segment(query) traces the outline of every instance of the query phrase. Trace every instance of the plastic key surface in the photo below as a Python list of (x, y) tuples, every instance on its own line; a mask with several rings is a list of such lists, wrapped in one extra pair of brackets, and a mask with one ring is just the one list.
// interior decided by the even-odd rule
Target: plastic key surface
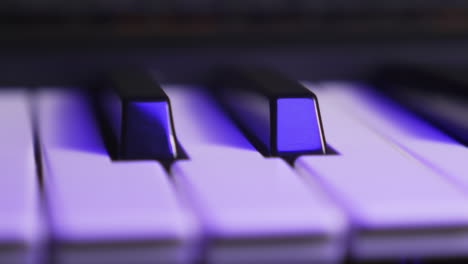
[(323, 102), (322, 113), (329, 143), (340, 154), (335, 156), (303, 156), (297, 160), (295, 166), (303, 175), (316, 179), (321, 185), (347, 212), (352, 221), (354, 231), (350, 243), (352, 257), (362, 260), (399, 259), (403, 258), (438, 257), (466, 254), (466, 243), (468, 239), (468, 211), (465, 210), (467, 199), (463, 192), (435, 171), (420, 162), (366, 126), (354, 115), (341, 107), (341, 101), (336, 100), (334, 93), (328, 91), (324, 89), (314, 89)]
[(231, 68), (217, 74), (213, 90), (222, 104), (242, 129), (251, 141), (267, 156), (281, 156), (296, 155), (302, 153), (325, 153), (326, 145), (317, 98), (314, 93), (302, 86), (299, 82), (289, 79), (277, 72), (263, 68)]
[(264, 158), (249, 142), (222, 111), (213, 99), (200, 89), (184, 86), (163, 86), (171, 100), (174, 112), (175, 125), (180, 141), (191, 160), (185, 161), (176, 161), (171, 170), (175, 180), (199, 218), (207, 237), (206, 262), (211, 263), (285, 263), (306, 262), (333, 263), (342, 260), (345, 250), (345, 233), (347, 229), (347, 223), (341, 212), (316, 186), (301, 179), (283, 160), (276, 158)]
[(109, 137), (112, 145), (111, 153), (118, 159), (153, 159), (170, 160), (177, 157), (176, 138), (173, 127), (171, 111), (169, 99), (160, 86), (149, 74), (144, 71), (130, 69), (117, 71), (109, 74), (107, 80), (100, 85), (102, 90), (98, 103), (103, 117), (106, 137)]
[[(466, 173), (468, 170), (468, 165), (465, 161), (468, 154), (468, 149), (460, 143), (450, 137), (413, 113), (405, 109), (390, 99), (386, 98), (367, 87), (357, 84), (335, 83), (331, 83), (327, 85), (328, 89), (340, 103), (343, 108), (361, 118), (366, 124), (374, 129), (387, 139), (400, 147), (429, 167), (439, 172), (449, 180), (454, 182), (458, 186), (468, 191), (468, 177)], [(430, 102), (426, 102), (428, 108), (432, 108)], [(436, 105), (438, 101), (433, 101)]]
[(27, 92), (17, 88), (10, 90), (3, 88), (0, 92), (0, 121), (2, 125), (0, 129), (0, 244), (0, 263), (25, 264), (41, 261), (45, 235), (45, 227), (41, 211), (38, 179), (34, 157), (32, 120), (29, 107)]
[(174, 189), (162, 167), (156, 161), (132, 161), (112, 162), (107, 154), (91, 111), (85, 97), (77, 91), (61, 91), (43, 90), (37, 97), (38, 102), (39, 124), (44, 166), (44, 186), (51, 218), (51, 227), (54, 238), (59, 243), (55, 258), (61, 263), (157, 263), (184, 263), (192, 258), (192, 242), (196, 231), (194, 223), (179, 202)]

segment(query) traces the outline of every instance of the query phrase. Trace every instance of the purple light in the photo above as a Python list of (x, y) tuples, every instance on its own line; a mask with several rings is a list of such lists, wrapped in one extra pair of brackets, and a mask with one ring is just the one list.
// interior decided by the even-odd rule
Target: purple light
[(234, 92), (230, 91), (225, 94), (225, 99), (227, 106), (231, 109), (233, 114), (240, 122), (244, 124), (247, 130), (259, 140), (264, 147), (269, 148), (270, 144), (270, 104), (267, 98), (252, 92), (244, 92), (238, 91)]
[(166, 102), (161, 101), (159, 102), (133, 102), (128, 104), (127, 112), (127, 131), (125, 145), (127, 155), (131, 157), (146, 157), (150, 156), (159, 157), (163, 156), (167, 153), (175, 154), (175, 143), (170, 123), (169, 114), (169, 108)]
[(320, 150), (322, 146), (321, 133), (318, 123), (315, 104), (314, 100), (309, 98), (283, 98), (277, 100), (277, 147), (278, 151), (305, 151)]

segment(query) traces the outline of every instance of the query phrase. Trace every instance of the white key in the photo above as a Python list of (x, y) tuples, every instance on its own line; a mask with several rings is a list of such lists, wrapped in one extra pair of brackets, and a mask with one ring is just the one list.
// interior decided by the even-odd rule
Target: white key
[(205, 105), (205, 102), (213, 100), (207, 94), (202, 92), (200, 88), (183, 86), (162, 87), (170, 99), (173, 116), (177, 116), (177, 122), (173, 121), (179, 141), (183, 143), (183, 147), (187, 150), (191, 160), (211, 160), (215, 152), (217, 158), (242, 158), (259, 160), (264, 158), (249, 142), (228, 118), (224, 114), (221, 110), (212, 105)]
[[(336, 83), (331, 85), (330, 89), (333, 93), (335, 98), (341, 102), (342, 107), (360, 117), (364, 122), (394, 143), (430, 167), (438, 171), (468, 192), (468, 164), (465, 159), (468, 157), (468, 148), (467, 148), (434, 127), (390, 100), (382, 97), (369, 89), (362, 86), (349, 84)], [(439, 105), (443, 105), (440, 98), (439, 102), (433, 102)], [(431, 107), (430, 102), (427, 102), (427, 108)]]
[(296, 161), (296, 167), (303, 174), (318, 180), (322, 185), (346, 210), (355, 227), (351, 241), (351, 255), (360, 260), (391, 259), (418, 257), (435, 257), (467, 254), (468, 230), (468, 213), (466, 209), (467, 199), (459, 190), (439, 175), (393, 145), (363, 125), (350, 113), (341, 109), (341, 102), (335, 100), (333, 93), (314, 88), (320, 102), (323, 120), (328, 143), (341, 154), (333, 157), (303, 156)]
[(344, 236), (347, 226), (345, 219), (341, 213), (311, 182), (309, 187), (284, 161), (276, 158), (268, 159), (261, 156), (205, 93), (199, 90), (181, 86), (163, 87), (170, 98), (178, 138), (192, 160), (186, 161), (177, 161), (172, 168), (173, 176), (200, 218), (209, 241), (206, 259), (208, 263), (281, 263), (298, 261), (309, 262), (336, 262), (342, 259), (344, 254)]
[(38, 97), (39, 124), (43, 150), (45, 191), (50, 211), (52, 232), (59, 245), (57, 256), (59, 263), (154, 263), (182, 263), (191, 258), (191, 240), (196, 231), (190, 218), (183, 209), (176, 196), (175, 192), (162, 168), (157, 162), (147, 161), (112, 162), (107, 155), (90, 111), (87, 108), (84, 97), (77, 92), (67, 91), (43, 91)]
[(40, 251), (45, 232), (40, 211), (40, 202), (38, 188), (38, 180), (34, 158), (32, 121), (30, 116), (28, 98), (25, 91), (17, 90), (13, 91), (3, 90), (0, 93), (0, 121), (2, 125), (0, 129), (0, 243), (0, 263), (33, 263), (40, 260)]

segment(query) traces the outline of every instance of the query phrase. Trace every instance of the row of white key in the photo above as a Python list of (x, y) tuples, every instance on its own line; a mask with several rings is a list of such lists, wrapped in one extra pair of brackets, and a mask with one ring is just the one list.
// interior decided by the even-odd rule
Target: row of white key
[(196, 87), (166, 86), (164, 89), (170, 98), (178, 137), (191, 160), (187, 161), (177, 161), (172, 168), (172, 174), (202, 221), (203, 231), (208, 237), (210, 247), (206, 258), (209, 263), (284, 263), (288, 262), (335, 263), (344, 258), (344, 237), (347, 226), (344, 216), (340, 212), (319, 190), (312, 192), (304, 182), (283, 160), (275, 158), (263, 158), (222, 112), (213, 99)]
[(330, 91), (331, 87), (327, 86), (320, 88), (309, 85), (320, 98), (322, 116), (328, 143), (340, 153), (336, 157), (313, 156), (299, 158), (295, 166), (305, 175), (317, 178), (348, 214), (355, 230), (351, 242), (351, 255), (357, 259), (387, 259), (407, 257), (438, 257), (468, 254), (466, 243), (468, 239), (468, 212), (464, 209), (468, 201), (468, 197), (442, 175), (436, 172), (372, 130), (363, 123), (345, 106), (345, 102), (338, 99), (336, 93)]
[[(176, 127), (185, 124), (184, 129), (179, 129), (179, 136), (188, 154), (192, 157), (192, 161), (180, 161), (173, 165), (173, 175), (184, 195), (194, 208), (203, 226), (202, 230), (208, 239), (207, 261), (215, 263), (254, 261), (303, 261), (336, 262), (343, 258), (345, 221), (339, 211), (322, 194), (310, 192), (307, 187), (281, 159), (264, 159), (242, 136), (203, 93), (185, 91), (177, 96), (177, 89), (169, 89), (176, 121), (193, 119), (197, 122), (176, 122)], [(126, 255), (118, 243), (144, 241), (151, 246), (151, 242), (161, 242), (188, 241), (185, 245), (177, 242), (178, 250), (188, 253), (192, 247), (190, 234), (179, 229), (188, 229), (184, 220), (178, 225), (181, 213), (173, 201), (174, 191), (168, 187), (163, 174), (153, 162), (111, 162), (107, 157), (90, 112), (86, 110), (85, 99), (72, 92), (46, 91), (38, 96), (38, 115), (45, 171), (44, 175), (45, 191), (50, 209), (53, 237), (60, 242), (57, 257), (60, 263), (84, 262), (88, 263), (109, 262), (127, 263), (134, 255)], [(166, 263), (161, 257), (172, 252), (161, 253), (150, 247), (151, 252), (139, 253), (142, 262), (156, 260)], [(187, 99), (204, 106), (187, 112), (183, 112)], [(211, 129), (224, 132), (213, 145), (215, 138), (206, 136)], [(207, 150), (217, 158), (208, 159), (196, 152)], [(181, 251), (167, 257), (173, 261), (180, 261)], [(117, 244), (104, 252), (100, 247), (106, 244)], [(89, 252), (90, 245), (94, 245), (98, 249)], [(196, 109), (201, 109), (204, 114), (196, 113)], [(199, 134), (193, 132), (197, 129), (201, 130)]]
[[(380, 134), (418, 159), (428, 166), (446, 176), (463, 189), (468, 191), (468, 176), (466, 173), (468, 169), (468, 165), (465, 161), (468, 154), (467, 148), (412, 113), (399, 106), (399, 105), (387, 98), (380, 96), (369, 88), (361, 84), (337, 83), (331, 83), (326, 85), (335, 98), (346, 111), (350, 111), (361, 119)], [(432, 106), (428, 103), (428, 109)]]
[[(44, 166), (44, 191), (51, 220), (52, 237), (59, 242), (56, 258), (59, 263), (146, 263), (154, 261), (179, 263), (193, 260), (193, 252), (199, 252), (200, 237), (204, 238), (205, 256), (208, 262), (217, 263), (306, 261), (317, 262), (337, 262), (343, 259), (348, 238), (352, 256), (358, 259), (372, 259), (468, 255), (468, 213), (463, 210), (468, 200), (465, 193), (448, 179), (463, 181), (462, 175), (444, 171), (448, 165), (427, 154), (441, 146), (427, 143), (425, 149), (405, 138), (401, 141), (375, 120), (359, 112), (360, 107), (347, 102), (355, 102), (339, 89), (313, 90), (318, 94), (328, 143), (340, 153), (335, 156), (311, 156), (299, 158), (295, 165), (299, 175), (282, 160), (262, 157), (221, 111), (210, 97), (200, 90), (181, 86), (165, 86), (172, 104), (177, 136), (191, 160), (175, 162), (171, 170), (177, 188), (170, 183), (168, 176), (157, 162), (145, 161), (112, 162), (108, 157), (91, 113), (87, 109), (84, 98), (74, 92), (44, 91), (36, 97)], [(10, 152), (3, 152), (13, 160), (4, 166), (25, 162), (29, 171), (20, 173), (28, 182), (2, 177), (0, 181), (20, 186), (0, 185), (1, 191), (11, 195), (0, 198), (0, 210), (15, 218), (27, 213), (26, 223), (16, 229), (29, 236), (8, 239), (6, 231), (15, 220), (0, 222), (1, 243), (23, 241), (32, 246), (39, 233), (37, 182), (34, 166), (32, 138), (25, 95), (14, 95), (16, 99), (0, 100), (10, 112), (0, 114), (0, 119), (13, 124), (1, 137)], [(426, 165), (432, 157), (434, 162), (435, 171)], [(10, 120), (11, 112), (18, 113), (20, 119)], [(393, 127), (388, 128), (402, 132), (404, 125)], [(19, 150), (15, 142), (19, 137), (23, 145)], [(24, 190), (19, 193), (6, 191), (19, 188)], [(0, 253), (0, 260), (11, 255)], [(18, 201), (10, 204), (4, 197)], [(20, 131), (25, 134), (12, 135)]]

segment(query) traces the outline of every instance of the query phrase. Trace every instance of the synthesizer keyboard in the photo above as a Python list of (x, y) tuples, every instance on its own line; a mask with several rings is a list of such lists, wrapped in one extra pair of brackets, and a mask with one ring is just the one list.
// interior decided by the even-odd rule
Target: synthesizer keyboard
[[(185, 84), (157, 84), (155, 77), (142, 82), (143, 75), (133, 75), (134, 89), (129, 88), (129, 83), (118, 78), (116, 87), (110, 85), (100, 96), (76, 87), (5, 88), (0, 90), (0, 194), (0, 263), (264, 263), (426, 263), (464, 260), (468, 255), (468, 181), (467, 148), (447, 132), (371, 85), (362, 83), (321, 81), (314, 82), (280, 79), (276, 75), (266, 80), (255, 71), (245, 82), (254, 82), (256, 96), (243, 92), (233, 95), (231, 87), (213, 93), (213, 87)], [(152, 133), (156, 134), (163, 147), (154, 152)], [(118, 155), (113, 155), (112, 146), (116, 146)]]

